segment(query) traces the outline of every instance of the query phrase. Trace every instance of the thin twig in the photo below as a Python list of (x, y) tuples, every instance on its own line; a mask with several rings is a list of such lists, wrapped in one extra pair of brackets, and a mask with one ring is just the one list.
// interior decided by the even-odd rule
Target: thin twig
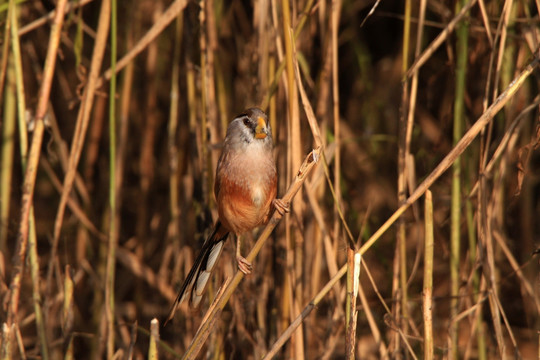
[(461, 10), (450, 22), (445, 28), (432, 42), (416, 60), (406, 73), (406, 77), (411, 77), (417, 70), (425, 64), (425, 63), (446, 40), (450, 34), (454, 31), (455, 27), (475, 4), (477, 0), (470, 0)]
[[(56, 15), (57, 9), (51, 11), (46, 15), (42, 16), (41, 18), (37, 19), (30, 23), (19, 29), (18, 34), (20, 37), (38, 28), (39, 27), (44, 25), (53, 19)], [(71, 11), (84, 6), (93, 1), (94, 0), (78, 0), (69, 2), (66, 6), (64, 10), (64, 15)]]

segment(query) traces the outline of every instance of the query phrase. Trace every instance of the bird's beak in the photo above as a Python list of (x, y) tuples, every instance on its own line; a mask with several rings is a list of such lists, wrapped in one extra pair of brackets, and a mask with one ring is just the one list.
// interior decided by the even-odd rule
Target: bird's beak
[(257, 126), (255, 130), (255, 137), (258, 139), (262, 139), (266, 138), (267, 134), (266, 124), (265, 120), (261, 117), (259, 117), (257, 121)]

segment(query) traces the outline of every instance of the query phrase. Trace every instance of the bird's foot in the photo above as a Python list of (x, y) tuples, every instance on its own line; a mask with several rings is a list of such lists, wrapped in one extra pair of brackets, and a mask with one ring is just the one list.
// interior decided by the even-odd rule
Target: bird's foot
[(285, 214), (290, 212), (290, 204), (288, 201), (284, 201), (281, 199), (276, 199), (278, 198), (274, 199), (272, 203), (277, 212), (282, 216), (286, 215)]
[(246, 259), (240, 255), (238, 253), (236, 256), (236, 259), (238, 263), (238, 267), (240, 271), (247, 275), (251, 274), (253, 267), (251, 263)]

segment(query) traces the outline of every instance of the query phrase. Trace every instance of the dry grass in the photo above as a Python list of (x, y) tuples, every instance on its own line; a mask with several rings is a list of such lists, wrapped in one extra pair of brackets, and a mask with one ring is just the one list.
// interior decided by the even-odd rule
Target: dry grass
[[(479, 0), (461, 1), (381, 1), (367, 20), (374, 1), (274, 1), (242, 2), (132, 1), (26, 2), (0, 2), (0, 122), (1, 134), (0, 232), (1, 358), (232, 358), (338, 359), (345, 358), (539, 358), (540, 299), (538, 250), (540, 245), (540, 195), (539, 2)], [(281, 220), (278, 214), (248, 240), (255, 272), (247, 277), (236, 271), (233, 244), (227, 244), (202, 306), (194, 311), (182, 305), (170, 325), (160, 328), (154, 318), (163, 319), (216, 216), (212, 189), (215, 166), (226, 127), (235, 114), (252, 105), (266, 109), (273, 128), (280, 179), (280, 195), (292, 200), (292, 211)]]

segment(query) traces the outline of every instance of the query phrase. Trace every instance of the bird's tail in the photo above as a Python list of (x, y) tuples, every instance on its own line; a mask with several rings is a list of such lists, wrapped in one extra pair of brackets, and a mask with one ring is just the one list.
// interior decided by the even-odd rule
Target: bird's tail
[(179, 304), (188, 296), (189, 302), (192, 307), (197, 307), (201, 300), (209, 279), (211, 273), (214, 268), (221, 253), (225, 241), (229, 233), (218, 220), (211, 235), (207, 239), (204, 244), (185, 280), (174, 302), (164, 323), (164, 325), (172, 319)]

